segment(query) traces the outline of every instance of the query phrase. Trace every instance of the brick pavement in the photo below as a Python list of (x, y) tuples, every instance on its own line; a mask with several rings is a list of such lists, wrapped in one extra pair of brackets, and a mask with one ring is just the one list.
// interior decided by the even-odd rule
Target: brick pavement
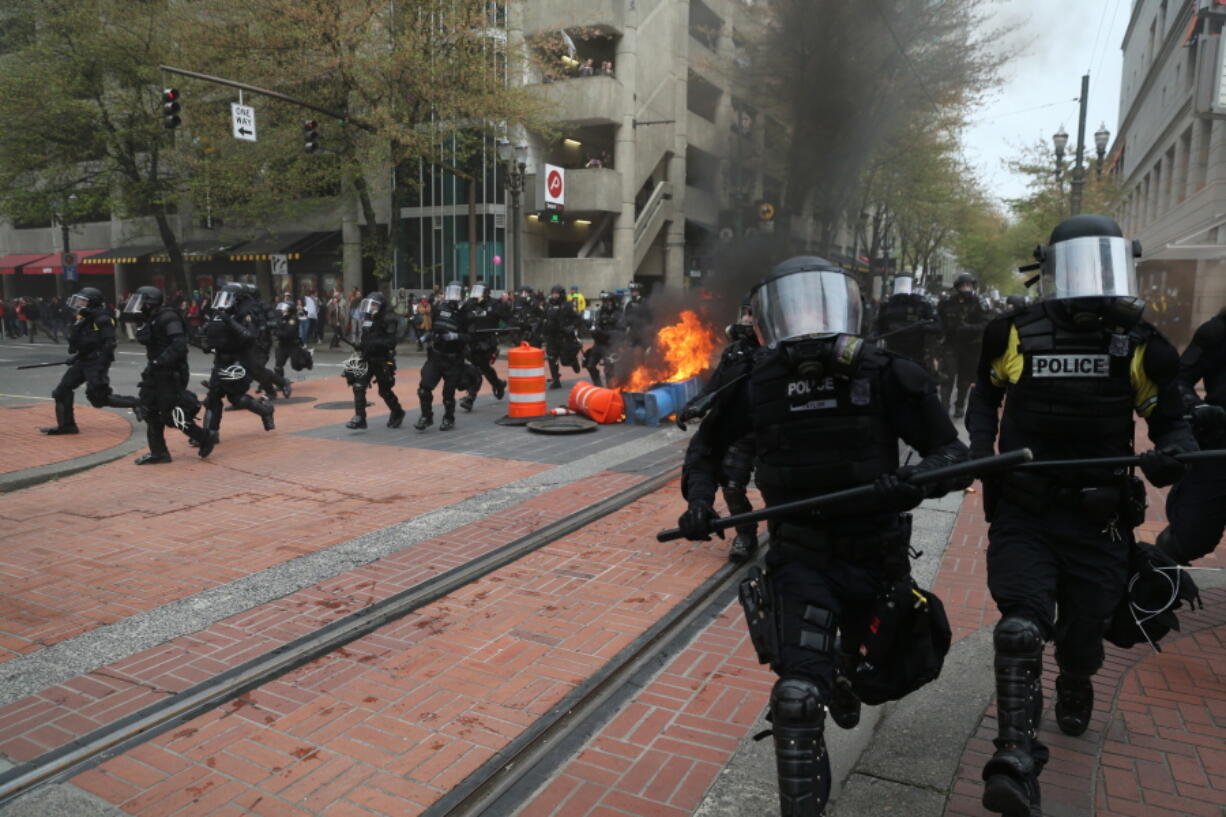
[(104, 451), (125, 442), (133, 431), (127, 419), (119, 414), (85, 405), (75, 405), (75, 419), (82, 433), (75, 435), (48, 436), (39, 432), (38, 428), (56, 425), (53, 402), (44, 402), (0, 405), (0, 427), (4, 430), (5, 456), (0, 462), (0, 474), (7, 474), (26, 469), (49, 465)]
[[(415, 586), (450, 569), (564, 517), (573, 510), (574, 491), (595, 502), (638, 483), (642, 477), (604, 472), (550, 491), (456, 529), (268, 603), (244, 611), (193, 634), (174, 639), (0, 708), (0, 755), (26, 762), (98, 727), (315, 630), (357, 610)], [(580, 531), (572, 535), (582, 542), (590, 535)]]
[[(268, 814), (276, 817), (417, 814), (479, 766), (714, 572), (724, 561), (724, 543), (655, 543), (654, 532), (674, 521), (679, 506), (674, 483), (375, 633), (74, 779), (78, 785), (138, 815)], [(730, 635), (704, 648), (719, 651)]]
[[(100, 626), (421, 514), (547, 469), (544, 465), (468, 455), (398, 450), (360, 442), (361, 432), (344, 441), (314, 440), (285, 432), (337, 422), (337, 412), (313, 409), (312, 402), (282, 406), (277, 413), (278, 431), (264, 433), (257, 418), (247, 412), (229, 413), (222, 422), (222, 443), (208, 460), (197, 459), (181, 434), (172, 435), (173, 464), (140, 468), (123, 459), (74, 476), (5, 495), (0, 510), (5, 548), (0, 555), (0, 662)], [(302, 382), (296, 391), (324, 401), (351, 395), (340, 377)], [(402, 378), (397, 390), (411, 395), (416, 373)], [(424, 458), (428, 457), (429, 488), (423, 490)]]

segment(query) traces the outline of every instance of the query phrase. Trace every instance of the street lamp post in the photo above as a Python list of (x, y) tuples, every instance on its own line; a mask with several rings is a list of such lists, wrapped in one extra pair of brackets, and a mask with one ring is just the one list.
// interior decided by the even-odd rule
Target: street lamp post
[(512, 229), (508, 230), (513, 242), (512, 263), (506, 278), (506, 290), (513, 291), (517, 286), (522, 286), (524, 281), (522, 242), (522, 225), (521, 204), (524, 185), (524, 175), (526, 168), (527, 145), (524, 141), (514, 145), (506, 138), (498, 140), (498, 155), (507, 165), (505, 187), (511, 199), (511, 219)]
[(1062, 124), (1058, 131), (1052, 136), (1052, 140), (1056, 159), (1055, 164), (1055, 178), (1059, 189), (1061, 214), (1063, 214), (1064, 204), (1063, 180), (1064, 158), (1069, 138), (1068, 134), (1065, 130)]
[(76, 194), (70, 194), (64, 198), (58, 217), (61, 230), (62, 247), (61, 264), (62, 272), (54, 277), (55, 290), (57, 298), (64, 298), (64, 284), (67, 273), (63, 269), (63, 265), (70, 252), (70, 227), (68, 219), (69, 206), (77, 200)]
[(1097, 157), (1097, 163), (1096, 167), (1097, 175), (1101, 176), (1104, 159), (1110, 138), (1110, 133), (1103, 122), (1098, 131), (1094, 134)]
[(1085, 177), (1085, 170), (1083, 162), (1085, 151), (1085, 138), (1089, 83), (1089, 74), (1082, 76), (1078, 133), (1076, 152), (1076, 158), (1071, 189), (1070, 215), (1080, 214)]

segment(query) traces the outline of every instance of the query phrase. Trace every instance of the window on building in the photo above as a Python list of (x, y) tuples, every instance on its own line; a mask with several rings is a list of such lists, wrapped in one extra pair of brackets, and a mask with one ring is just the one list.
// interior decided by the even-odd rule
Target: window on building
[(1162, 192), (1163, 188), (1163, 173), (1162, 162), (1161, 160), (1154, 165), (1152, 172), (1152, 183), (1150, 191), (1150, 196), (1152, 200), (1151, 209), (1151, 218), (1156, 219), (1162, 214), (1163, 210)]
[(718, 87), (691, 70), (688, 74), (687, 105), (688, 110), (713, 123), (715, 122), (719, 103), (722, 92)]
[(1192, 132), (1192, 127), (1188, 126), (1182, 134), (1179, 141), (1177, 158), (1178, 164), (1178, 172), (1177, 201), (1181, 202), (1185, 200), (1189, 194)]
[(690, 4), (689, 33), (698, 41), (713, 51), (718, 50), (718, 44), (724, 22), (716, 13), (700, 0), (693, 0)]
[(1196, 69), (1199, 50), (1199, 37), (1186, 47), (1187, 57), (1186, 69), (1184, 73), (1185, 89), (1193, 89), (1195, 85)]
[(1156, 58), (1157, 54), (1156, 41), (1157, 22), (1156, 18), (1151, 23), (1149, 29), (1147, 55), (1146, 63), (1152, 63)]
[(1175, 155), (1175, 146), (1173, 146), (1166, 151), (1164, 162), (1164, 187), (1162, 193), (1162, 208), (1164, 212), (1171, 207), (1174, 203), (1173, 193), (1174, 189), (1174, 180), (1176, 176), (1175, 167), (1176, 156)]

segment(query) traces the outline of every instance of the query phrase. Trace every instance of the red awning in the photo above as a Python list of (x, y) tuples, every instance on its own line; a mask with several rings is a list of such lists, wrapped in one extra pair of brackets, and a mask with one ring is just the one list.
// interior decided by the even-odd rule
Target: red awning
[[(115, 273), (113, 264), (100, 263), (94, 264), (83, 264), (84, 259), (99, 255), (108, 250), (102, 249), (71, 251), (77, 258), (78, 274), (95, 274), (106, 275)], [(22, 269), (23, 274), (61, 274), (63, 270), (60, 264), (61, 254), (52, 254), (41, 262)]]
[(24, 266), (36, 261), (51, 257), (47, 254), (42, 252), (30, 254), (11, 254), (0, 257), (0, 274), (14, 274)]

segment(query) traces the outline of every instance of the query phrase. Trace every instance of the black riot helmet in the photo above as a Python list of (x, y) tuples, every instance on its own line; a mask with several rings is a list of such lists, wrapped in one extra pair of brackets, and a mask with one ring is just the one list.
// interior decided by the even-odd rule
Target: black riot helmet
[(488, 288), (484, 280), (478, 280), (470, 290), (469, 298), (480, 303), (488, 297)]
[(153, 286), (141, 286), (129, 298), (124, 307), (124, 316), (133, 319), (144, 319), (149, 317), (163, 305), (164, 297), (161, 289)]
[(797, 370), (805, 377), (819, 378), (827, 373), (847, 377), (857, 367), (862, 350), (861, 329), (862, 301), (857, 280), (827, 260), (814, 256), (798, 256), (780, 263), (750, 292), (750, 301), (756, 333), (761, 344), (775, 348), (781, 346)]
[(231, 311), (240, 303), (248, 297), (246, 285), (238, 282), (231, 282), (224, 285), (215, 295), (212, 304), (214, 310), (223, 312)]
[(565, 287), (559, 284), (556, 284), (551, 287), (549, 299), (552, 303), (558, 303), (565, 299), (566, 295), (566, 291)]
[(640, 283), (632, 281), (629, 285), (629, 292), (631, 300), (636, 302), (642, 300), (643, 295), (642, 286)]
[(286, 301), (282, 301), (276, 304), (275, 309), (278, 314), (283, 317), (289, 317), (294, 311), (294, 305)]
[(78, 292), (72, 295), (67, 299), (66, 306), (75, 314), (89, 308), (96, 308), (103, 305), (104, 297), (101, 291), (93, 287), (84, 287)]
[(387, 305), (385, 296), (381, 292), (373, 291), (366, 296), (359, 304), (359, 312), (363, 317), (370, 318), (374, 318), (379, 316), (383, 312)]
[(1025, 295), (1018, 293), (1007, 295), (1005, 301), (1007, 308), (1011, 310), (1022, 309), (1028, 305), (1028, 301)]
[(443, 300), (450, 303), (459, 304), (463, 301), (463, 287), (461, 283), (453, 280), (447, 284), (444, 291)]
[(1055, 310), (1083, 329), (1106, 328), (1113, 330), (1130, 330), (1139, 319), (1145, 305), (1139, 294), (1134, 260), (1142, 254), (1139, 242), (1125, 239), (1118, 224), (1111, 218), (1095, 214), (1081, 214), (1064, 219), (1052, 232), (1048, 246), (1036, 248), (1035, 255), (1041, 265), (1039, 280), (1039, 298), (1053, 303)]
[(958, 275), (955, 280), (953, 285), (953, 289), (956, 293), (963, 294), (974, 294), (977, 284), (977, 280), (974, 275), (968, 272), (963, 272)]

